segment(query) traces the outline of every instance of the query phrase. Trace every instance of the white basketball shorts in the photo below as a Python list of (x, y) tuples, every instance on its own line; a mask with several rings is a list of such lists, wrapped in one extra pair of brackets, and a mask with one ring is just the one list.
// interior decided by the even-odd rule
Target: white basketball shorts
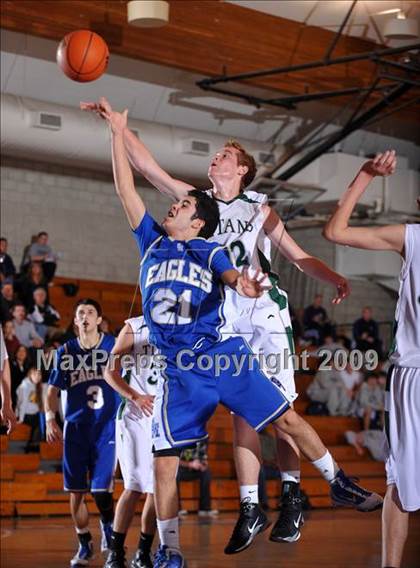
[(414, 511), (420, 509), (420, 477), (419, 473), (420, 467), (420, 368), (395, 367), (391, 367), (387, 385), (386, 412), (386, 429), (388, 445), (387, 449), (388, 457), (386, 463), (387, 483), (396, 485), (402, 506), (405, 511)]
[(297, 398), (294, 376), (293, 359), (294, 349), (292, 328), (286, 292), (282, 290), (278, 293), (279, 301), (275, 301), (266, 293), (250, 307), (243, 310), (239, 315), (231, 313), (225, 313), (226, 323), (221, 330), (223, 339), (235, 335), (240, 336), (249, 343), (252, 351), (259, 359), (261, 369), (283, 392), (290, 404)]
[(153, 463), (151, 430), (152, 418), (144, 416), (140, 417), (130, 412), (123, 412), (122, 417), (116, 420), (116, 441), (117, 457), (119, 462), (124, 483), (124, 488), (130, 490), (145, 493), (153, 493)]

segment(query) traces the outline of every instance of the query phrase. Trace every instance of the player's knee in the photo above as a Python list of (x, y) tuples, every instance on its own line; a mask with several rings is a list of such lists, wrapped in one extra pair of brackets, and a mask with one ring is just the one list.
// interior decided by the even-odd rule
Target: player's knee
[(287, 433), (295, 428), (299, 420), (299, 415), (292, 409), (290, 408), (276, 420), (274, 424), (275, 427), (285, 433)]

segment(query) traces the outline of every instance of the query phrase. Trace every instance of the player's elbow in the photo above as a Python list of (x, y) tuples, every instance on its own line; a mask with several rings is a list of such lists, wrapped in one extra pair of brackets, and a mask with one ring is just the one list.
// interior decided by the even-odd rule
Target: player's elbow
[(322, 233), (323, 234), (324, 238), (331, 242), (338, 243), (338, 244), (342, 243), (344, 235), (342, 230), (341, 232), (338, 228), (334, 227), (328, 223), (324, 226)]

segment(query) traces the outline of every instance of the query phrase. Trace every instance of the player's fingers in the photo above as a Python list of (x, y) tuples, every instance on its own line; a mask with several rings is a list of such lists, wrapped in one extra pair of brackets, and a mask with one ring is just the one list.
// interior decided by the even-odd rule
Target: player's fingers
[(382, 157), (382, 153), (378, 153), (375, 157), (373, 161), (374, 165), (378, 165)]
[(108, 112), (112, 112), (112, 108), (110, 104), (105, 97), (100, 97), (100, 99), (99, 101), (101, 106)]
[(85, 102), (81, 101), (80, 104), (81, 111), (82, 110), (94, 110), (97, 106), (97, 104), (93, 102)]

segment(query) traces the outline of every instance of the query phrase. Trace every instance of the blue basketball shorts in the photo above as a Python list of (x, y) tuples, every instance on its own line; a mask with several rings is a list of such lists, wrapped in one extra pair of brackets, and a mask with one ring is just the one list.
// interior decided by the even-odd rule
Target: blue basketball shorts
[(289, 409), (289, 403), (281, 389), (259, 370), (258, 361), (243, 338), (234, 337), (225, 341), (214, 344), (198, 353), (180, 351), (172, 357), (168, 357), (164, 378), (160, 382), (155, 400), (152, 424), (152, 443), (155, 451), (177, 447), (187, 446), (207, 437), (206, 424), (220, 403), (236, 414), (244, 418), (256, 431), (260, 431)]
[(113, 492), (113, 479), (116, 462), (115, 429), (115, 420), (105, 422), (89, 424), (66, 422), (64, 428), (63, 474), (64, 478), (64, 490), (74, 492)]

